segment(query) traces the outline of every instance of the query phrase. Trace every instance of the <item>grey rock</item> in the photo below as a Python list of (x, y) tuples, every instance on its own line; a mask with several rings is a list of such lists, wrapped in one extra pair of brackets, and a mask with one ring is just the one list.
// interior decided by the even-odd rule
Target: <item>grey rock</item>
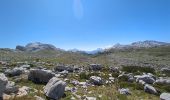
[(19, 67), (26, 69), (30, 69), (31, 66), (29, 65), (23, 65)]
[(31, 69), (29, 75), (28, 76), (28, 80), (30, 80), (36, 83), (48, 83), (48, 82), (51, 78), (55, 76), (55, 75), (51, 70), (37, 69)]
[(36, 95), (34, 96), (36, 99), (37, 100), (45, 100), (45, 99)]
[(157, 90), (152, 86), (147, 84), (145, 84), (144, 89), (144, 91), (149, 93), (152, 94), (158, 94)]
[(74, 72), (75, 70), (76, 69), (72, 66), (69, 66), (59, 65), (55, 67), (54, 70), (54, 71), (58, 72), (67, 71), (70, 73)]
[(138, 83), (144, 85), (147, 83), (142, 80), (139, 80)]
[(120, 94), (130, 95), (131, 94), (128, 88), (121, 88), (123, 89), (119, 89)]
[(95, 85), (103, 85), (104, 82), (101, 77), (95, 76), (91, 76), (90, 78), (90, 82)]
[(139, 82), (139, 80), (143, 80), (145, 83), (152, 84), (155, 82), (155, 78), (154, 80), (153, 76), (145, 74), (146, 75), (140, 75), (142, 76), (139, 75), (135, 76), (137, 82)]
[(117, 72), (118, 73), (119, 72), (119, 68), (117, 67), (109, 67), (110, 71), (113, 72)]
[(154, 84), (160, 84), (165, 85), (163, 84), (168, 85), (170, 85), (170, 78), (159, 78), (159, 80), (158, 78)]
[(163, 68), (162, 67), (161, 72), (165, 74), (170, 73), (170, 68)]
[(0, 98), (2, 98), (2, 96), (6, 88), (6, 86), (8, 82), (8, 78), (2, 73), (0, 73)]
[(134, 81), (134, 77), (132, 73), (128, 73), (128, 74), (123, 73), (119, 75), (118, 78), (119, 79), (123, 79), (121, 78), (126, 79), (127, 79), (128, 82), (133, 82)]
[(99, 71), (103, 69), (103, 66), (99, 64), (90, 64), (89, 69), (89, 70), (98, 71)]
[(22, 97), (28, 95), (29, 91), (30, 93), (31, 88), (26, 86), (22, 86), (21, 89), (20, 87), (17, 93), (16, 97)]
[(8, 82), (6, 86), (5, 93), (8, 94), (13, 93), (17, 93), (19, 88), (17, 88), (19, 87), (15, 85), (15, 82), (9, 81)]
[(109, 79), (112, 83), (116, 80), (115, 79), (114, 77), (109, 77)]
[(59, 72), (61, 72), (68, 69), (63, 65), (59, 65), (55, 67), (54, 70), (54, 71)]
[(97, 100), (96, 97), (86, 97), (86, 99), (84, 100)]
[(20, 67), (16, 67), (13, 69), (7, 69), (5, 72), (6, 75), (11, 77), (16, 76), (18, 76), (22, 74), (25, 69), (24, 69)]
[(75, 86), (76, 86), (80, 83), (79, 82), (78, 80), (74, 80), (70, 82)]
[(160, 96), (160, 100), (170, 100), (170, 93), (162, 93)]
[(57, 100), (59, 100), (64, 94), (65, 89), (66, 85), (67, 84), (63, 81), (58, 79), (59, 78), (53, 77), (52, 80), (51, 78), (45, 87), (44, 90), (45, 95), (50, 98)]

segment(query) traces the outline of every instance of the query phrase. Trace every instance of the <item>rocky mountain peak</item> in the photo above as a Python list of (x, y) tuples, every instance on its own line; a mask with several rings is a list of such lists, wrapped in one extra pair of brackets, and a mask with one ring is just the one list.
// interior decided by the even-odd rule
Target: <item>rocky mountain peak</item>
[(30, 52), (34, 51), (47, 50), (56, 50), (56, 47), (50, 44), (46, 44), (38, 42), (33, 42), (35, 43), (29, 43), (25, 46), (19, 46), (21, 45), (16, 46), (16, 50), (25, 51), (32, 51)]

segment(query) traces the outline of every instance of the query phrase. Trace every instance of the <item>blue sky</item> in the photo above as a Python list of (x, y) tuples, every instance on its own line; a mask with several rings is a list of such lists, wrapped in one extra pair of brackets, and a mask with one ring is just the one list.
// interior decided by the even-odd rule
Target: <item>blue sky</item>
[(59, 48), (67, 49), (76, 48), (86, 50), (90, 50), (101, 47), (105, 47), (116, 43), (127, 44), (135, 41), (152, 40), (170, 42), (170, 0), (0, 0), (0, 48), (6, 48), (4, 47), (15, 48), (17, 44), (24, 45), (30, 42), (38, 42), (49, 43), (54, 45)]

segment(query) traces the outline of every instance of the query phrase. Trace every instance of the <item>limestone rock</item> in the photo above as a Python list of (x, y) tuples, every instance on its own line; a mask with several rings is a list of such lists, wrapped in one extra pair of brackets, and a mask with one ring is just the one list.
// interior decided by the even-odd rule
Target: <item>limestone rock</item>
[(59, 78), (53, 77), (52, 80), (51, 78), (45, 87), (44, 90), (45, 95), (50, 98), (57, 100), (59, 100), (64, 94), (65, 89), (66, 85), (66, 83), (61, 80), (57, 79)]

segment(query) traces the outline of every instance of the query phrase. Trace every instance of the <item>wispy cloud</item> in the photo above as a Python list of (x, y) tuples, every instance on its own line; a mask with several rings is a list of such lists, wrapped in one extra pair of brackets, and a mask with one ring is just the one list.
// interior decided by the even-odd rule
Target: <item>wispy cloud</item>
[(82, 19), (84, 14), (83, 9), (83, 5), (81, 0), (73, 0), (73, 9), (75, 18), (80, 19), (78, 20)]

